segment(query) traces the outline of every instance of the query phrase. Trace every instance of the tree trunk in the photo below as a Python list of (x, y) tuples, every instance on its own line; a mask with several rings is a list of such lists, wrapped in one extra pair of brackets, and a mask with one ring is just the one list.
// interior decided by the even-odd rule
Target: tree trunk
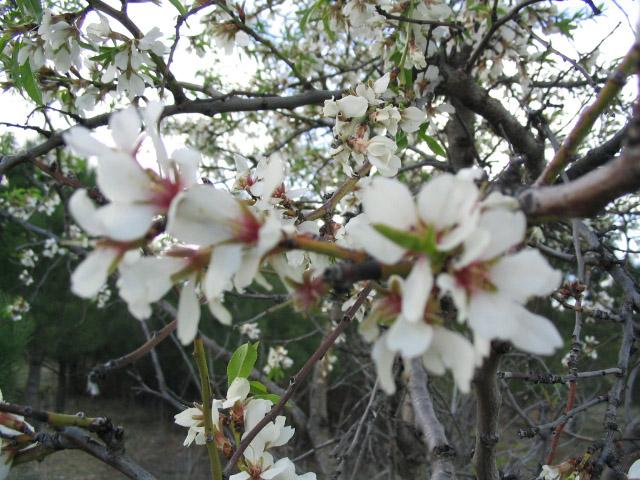
[(58, 363), (57, 386), (55, 402), (55, 411), (59, 412), (63, 412), (65, 410), (66, 398), (68, 386), (68, 364), (63, 361), (59, 361)]
[(25, 403), (33, 408), (38, 409), (40, 405), (39, 398), (39, 390), (41, 378), (41, 371), (44, 355), (40, 352), (30, 352), (28, 362), (29, 364), (27, 381), (25, 389)]

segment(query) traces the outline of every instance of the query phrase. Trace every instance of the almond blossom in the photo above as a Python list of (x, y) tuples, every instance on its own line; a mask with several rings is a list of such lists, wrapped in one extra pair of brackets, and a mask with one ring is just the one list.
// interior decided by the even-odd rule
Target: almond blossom
[[(188, 447), (195, 441), (196, 445), (205, 445), (206, 441), (204, 422), (204, 414), (200, 405), (186, 409), (174, 416), (175, 423), (189, 429), (183, 445)], [(214, 431), (219, 432), (221, 431), (219, 411), (222, 405), (222, 401), (213, 399), (212, 404), (212, 420)]]
[(450, 265), (449, 270), (438, 277), (437, 284), (442, 291), (451, 295), (457, 309), (459, 320), (466, 319), (476, 336), (488, 340), (496, 338), (510, 341), (519, 349), (538, 354), (550, 354), (562, 345), (562, 339), (552, 322), (542, 316), (531, 313), (523, 306), (530, 297), (548, 295), (558, 288), (562, 278), (561, 272), (553, 269), (537, 250), (528, 248), (515, 253), (509, 252), (524, 240), (527, 219), (522, 212), (498, 208), (483, 212), (475, 230), (464, 242), (464, 250)]
[[(64, 135), (65, 142), (80, 154), (88, 157), (97, 156), (97, 183), (100, 191), (111, 202), (103, 207), (93, 208), (91, 215), (95, 217), (95, 225), (100, 225), (100, 234), (116, 241), (131, 241), (142, 237), (151, 226), (154, 216), (167, 210), (175, 196), (183, 189), (195, 184), (197, 168), (200, 158), (197, 152), (186, 149), (181, 149), (174, 152), (171, 159), (172, 169), (166, 169), (162, 176), (143, 168), (136, 159), (136, 153), (140, 145), (139, 132), (142, 124), (134, 108), (130, 108), (111, 115), (109, 123), (115, 148), (110, 148), (98, 141), (83, 127), (75, 127)], [(161, 111), (159, 104), (150, 104), (149, 109), (153, 111), (153, 115), (147, 114), (147, 123), (153, 133)], [(160, 162), (162, 156), (167, 154), (155, 141)], [(81, 206), (88, 209), (86, 201)]]

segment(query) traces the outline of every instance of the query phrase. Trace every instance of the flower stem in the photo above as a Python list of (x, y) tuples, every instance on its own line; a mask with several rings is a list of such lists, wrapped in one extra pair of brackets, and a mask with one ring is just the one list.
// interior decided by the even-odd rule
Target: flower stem
[(212, 480), (222, 480), (222, 472), (220, 460), (214, 438), (212, 415), (212, 411), (211, 407), (212, 403), (209, 375), (205, 351), (202, 339), (198, 338), (194, 341), (194, 354), (199, 372), (202, 396), (203, 409), (205, 428), (206, 443), (210, 464)]

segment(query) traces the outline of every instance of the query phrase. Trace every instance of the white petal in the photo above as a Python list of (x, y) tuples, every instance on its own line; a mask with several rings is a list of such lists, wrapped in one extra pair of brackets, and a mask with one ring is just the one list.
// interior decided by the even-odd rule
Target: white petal
[(386, 91), (388, 87), (390, 80), (390, 73), (387, 73), (381, 77), (375, 82), (374, 81), (373, 89), (376, 94), (380, 95)]
[(129, 241), (141, 238), (147, 233), (153, 221), (157, 209), (153, 205), (145, 204), (111, 203), (96, 210), (96, 220), (100, 222), (104, 227), (104, 235), (116, 241)]
[(183, 345), (187, 345), (191, 343), (195, 337), (198, 331), (198, 327), (200, 316), (200, 304), (195, 289), (195, 280), (192, 278), (184, 284), (181, 291), (178, 305), (177, 326), (177, 336)]
[(173, 152), (171, 157), (179, 167), (180, 179), (180, 183), (184, 188), (188, 188), (197, 182), (198, 174), (198, 168), (202, 158), (200, 153), (190, 148), (182, 148)]
[(241, 264), (234, 278), (234, 284), (237, 290), (242, 291), (252, 283), (254, 278), (258, 272), (260, 265), (261, 265), (263, 256), (261, 252), (254, 248), (247, 251), (243, 257)]
[(251, 476), (245, 471), (234, 474), (229, 477), (229, 480), (250, 480)]
[(423, 317), (425, 308), (427, 304), (433, 285), (433, 278), (430, 265), (426, 257), (422, 256), (418, 260), (412, 269), (403, 286), (402, 299), (402, 312), (404, 317), (410, 322), (419, 322)]
[(96, 218), (96, 213), (97, 209), (88, 196), (86, 189), (80, 189), (75, 191), (69, 201), (69, 210), (74, 219), (89, 235), (96, 236), (100, 236), (104, 234), (104, 227), (100, 221)]
[(72, 128), (63, 134), (63, 138), (66, 144), (72, 148), (77, 154), (88, 157), (102, 155), (111, 151), (108, 147), (97, 140), (93, 137), (88, 129), (78, 126)]
[(214, 248), (210, 261), (204, 283), (204, 292), (207, 299), (216, 299), (220, 297), (225, 290), (229, 289), (231, 284), (231, 280), (240, 267), (242, 259), (242, 246), (237, 244), (231, 244), (229, 245), (222, 245)]
[(471, 296), (469, 304), (469, 312), (468, 323), (475, 333), (484, 338), (489, 339), (493, 339), (497, 338), (506, 340), (510, 339), (518, 327), (516, 316), (519, 312), (520, 305), (499, 294), (486, 292), (478, 292)]
[(272, 408), (273, 404), (270, 400), (264, 399), (256, 399), (252, 398), (246, 406), (244, 415), (245, 433), (251, 431), (255, 426)]
[(450, 250), (462, 242), (475, 228), (478, 217), (472, 215), (478, 199), (479, 192), (475, 184), (469, 181), (462, 180), (450, 174), (441, 174), (426, 184), (418, 195), (418, 209), (420, 217), (428, 224), (434, 227), (438, 232), (445, 231), (453, 227), (453, 231), (447, 233), (439, 242), (440, 248), (444, 250)]
[(230, 313), (219, 300), (209, 300), (208, 306), (212, 314), (221, 324), (226, 325), (231, 325), (232, 321), (232, 318)]
[(382, 224), (402, 230), (406, 230), (417, 224), (417, 214), (414, 201), (408, 188), (402, 183), (397, 180), (375, 177), (369, 186), (365, 188), (362, 197), (362, 201), (365, 213), (367, 214), (372, 224)]
[(418, 323), (409, 322), (400, 315), (396, 320), (385, 336), (386, 340), (386, 345), (390, 351), (400, 352), (401, 356), (405, 358), (412, 358), (421, 355), (428, 349), (433, 337), (433, 328), (423, 322), (416, 322)]
[(562, 279), (562, 273), (552, 268), (538, 250), (532, 249), (526, 249), (511, 255), (506, 256), (497, 261), (495, 265), (490, 269), (489, 274), (492, 283), (504, 294), (518, 302), (523, 303), (531, 296), (544, 296), (550, 294), (559, 286)]
[(159, 165), (163, 174), (166, 175), (169, 169), (167, 154), (166, 148), (160, 137), (158, 129), (158, 123), (164, 108), (161, 102), (155, 101), (151, 101), (147, 106), (143, 114), (147, 133), (151, 139), (155, 149)]
[(629, 480), (631, 480), (640, 479), (640, 459), (637, 459), (631, 466), (629, 470), (627, 475)]
[(103, 155), (98, 159), (97, 174), (97, 184), (103, 194), (111, 201), (130, 202), (147, 202), (153, 200), (153, 183), (147, 174), (141, 167), (133, 157), (123, 153), (114, 152), (107, 155)]
[(71, 276), (71, 289), (74, 294), (84, 298), (90, 298), (97, 294), (106, 281), (110, 270), (119, 255), (119, 251), (111, 248), (99, 248), (94, 250), (80, 263)]
[(179, 194), (172, 202), (168, 215), (167, 232), (182, 241), (200, 245), (214, 245), (233, 238), (231, 223), (234, 218), (240, 218), (242, 213), (236, 200), (227, 192), (216, 189), (209, 185), (194, 185), (188, 190)]
[(372, 349), (372, 358), (376, 366), (376, 370), (378, 375), (382, 389), (389, 395), (394, 394), (396, 389), (393, 371), (393, 366), (395, 358), (395, 352), (387, 348), (386, 333), (376, 341)]
[(368, 109), (369, 103), (365, 97), (349, 95), (340, 99), (336, 102), (344, 116), (348, 118), (360, 117), (364, 115)]
[(236, 377), (232, 382), (227, 391), (226, 401), (222, 405), (223, 408), (229, 408), (233, 406), (237, 401), (244, 400), (248, 395), (250, 390), (250, 386), (249, 382), (246, 378)]
[(135, 108), (131, 107), (111, 115), (109, 123), (114, 141), (119, 149), (131, 154), (135, 151), (141, 126), (141, 123)]
[(438, 352), (443, 363), (446, 367), (452, 371), (456, 384), (462, 393), (468, 393), (470, 389), (470, 385), (475, 369), (475, 350), (472, 344), (463, 336), (458, 333), (451, 331), (441, 327), (434, 327), (434, 336), (432, 348)]
[(481, 259), (486, 260), (492, 259), (508, 251), (509, 249), (522, 242), (526, 231), (526, 219), (524, 215), (521, 211), (512, 211), (500, 209), (485, 211), (480, 218), (479, 227), (487, 231), (491, 234), (491, 241), (482, 254)]
[(517, 322), (517, 329), (509, 338), (516, 348), (530, 353), (542, 355), (550, 355), (557, 349), (563, 345), (562, 339), (553, 323), (544, 317), (535, 314), (529, 311), (521, 305), (517, 305), (518, 314), (514, 320)]
[(350, 220), (346, 227), (346, 231), (349, 237), (358, 245), (379, 261), (388, 264), (392, 264), (398, 262), (406, 252), (404, 248), (396, 244), (376, 231), (369, 223), (368, 215), (362, 214)]

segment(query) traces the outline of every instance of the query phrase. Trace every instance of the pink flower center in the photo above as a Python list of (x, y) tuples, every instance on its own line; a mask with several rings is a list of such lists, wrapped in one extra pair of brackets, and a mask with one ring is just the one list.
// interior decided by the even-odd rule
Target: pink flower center
[(162, 178), (164, 179), (159, 179), (156, 185), (156, 190), (154, 193), (152, 203), (163, 210), (168, 210), (174, 198), (182, 189), (182, 185), (180, 181), (174, 182), (168, 179)]
[(469, 294), (473, 293), (480, 290), (490, 290), (493, 286), (489, 278), (488, 265), (484, 262), (474, 262), (459, 270), (453, 274), (457, 284)]
[(234, 229), (235, 233), (234, 238), (239, 242), (250, 244), (258, 243), (260, 229), (262, 226), (258, 219), (249, 212), (245, 211), (240, 219), (234, 225)]

